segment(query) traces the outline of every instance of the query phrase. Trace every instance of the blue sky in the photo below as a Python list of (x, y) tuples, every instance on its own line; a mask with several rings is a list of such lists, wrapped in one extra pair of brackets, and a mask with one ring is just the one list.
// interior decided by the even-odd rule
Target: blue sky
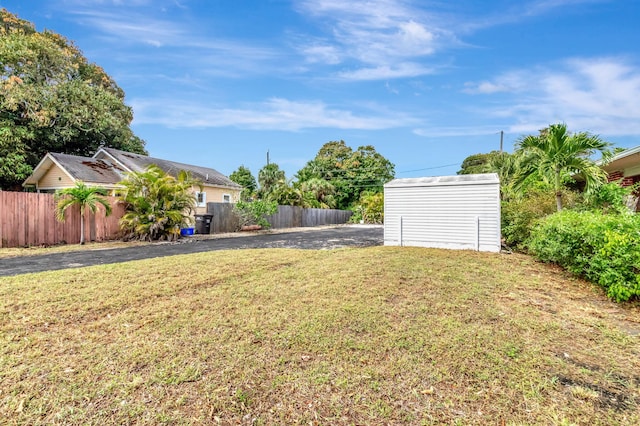
[(51, 29), (74, 41), (89, 60), (102, 66), (126, 92), (126, 103), (134, 109), (133, 131), (146, 141), (151, 156), (216, 168), (227, 175), (243, 163), (256, 175), (266, 161), (266, 153), (292, 177), (327, 141), (344, 140), (349, 146), (372, 145), (395, 164), (397, 178), (455, 174), (466, 155), (499, 149), (500, 131), (504, 131), (504, 149), (512, 152), (515, 139), (557, 122), (566, 122), (572, 131), (590, 131), (621, 147), (640, 146), (640, 2), (632, 0), (550, 0), (494, 1), (366, 0), (0, 0), (0, 6), (34, 23), (38, 30)]

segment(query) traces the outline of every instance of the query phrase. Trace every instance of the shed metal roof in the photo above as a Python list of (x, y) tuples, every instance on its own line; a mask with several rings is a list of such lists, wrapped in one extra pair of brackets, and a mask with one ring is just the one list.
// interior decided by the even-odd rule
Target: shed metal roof
[(487, 173), (485, 174), (474, 174), (447, 176), (424, 177), (416, 178), (403, 178), (393, 180), (384, 185), (385, 188), (392, 187), (404, 187), (413, 186), (417, 187), (434, 186), (459, 185), (497, 184), (499, 184), (499, 176), (495, 173)]

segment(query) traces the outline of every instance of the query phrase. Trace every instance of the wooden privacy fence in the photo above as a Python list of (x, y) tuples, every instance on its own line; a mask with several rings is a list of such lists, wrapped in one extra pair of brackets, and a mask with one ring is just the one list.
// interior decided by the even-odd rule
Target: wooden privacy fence
[[(54, 212), (56, 204), (53, 194), (0, 191), (0, 248), (80, 243), (80, 213), (78, 205), (67, 208), (65, 222), (56, 221)], [(278, 206), (278, 213), (265, 217), (274, 228), (307, 227), (347, 223), (353, 212), (349, 211), (328, 209), (308, 209), (291, 206)], [(118, 202), (115, 197), (107, 197), (112, 207), (112, 214), (105, 218), (104, 209), (101, 205), (95, 215), (88, 212), (85, 216), (85, 241), (101, 241), (115, 239), (119, 236), (119, 220), (125, 213), (124, 205)], [(234, 203), (207, 203), (207, 213), (213, 215), (210, 229), (210, 233), (236, 232), (239, 227), (239, 220), (233, 211)]]
[[(13, 247), (48, 245), (63, 243), (80, 243), (80, 212), (78, 206), (73, 206), (67, 209), (64, 222), (60, 222), (55, 219), (55, 209), (56, 203), (53, 194), (0, 191), (0, 248)], [(118, 238), (119, 228), (118, 221), (124, 214), (124, 206), (116, 201), (116, 197), (107, 197), (112, 207), (112, 214), (105, 218), (104, 209), (101, 205), (95, 215), (90, 213), (85, 214), (85, 241), (100, 241)]]
[(209, 202), (207, 205), (207, 214), (213, 215), (211, 222), (210, 229), (210, 233), (220, 233), (233, 232), (237, 231), (240, 225), (239, 222), (239, 218), (234, 214), (233, 209), (235, 204), (227, 203), (217, 203)]
[(351, 211), (331, 209), (304, 208), (293, 206), (278, 206), (278, 212), (272, 215), (266, 217), (266, 219), (272, 226), (272, 228), (309, 227), (336, 224), (342, 224), (347, 223), (352, 214)]
[[(347, 223), (353, 212), (342, 210), (328, 209), (306, 208), (294, 206), (278, 206), (278, 212), (272, 215), (266, 216), (266, 220), (270, 223), (272, 228), (312, 227), (316, 226)], [(213, 215), (210, 232), (212, 233), (235, 232), (239, 226), (239, 221), (233, 211), (234, 204), (228, 203), (215, 203), (211, 202), (207, 204), (207, 214)]]

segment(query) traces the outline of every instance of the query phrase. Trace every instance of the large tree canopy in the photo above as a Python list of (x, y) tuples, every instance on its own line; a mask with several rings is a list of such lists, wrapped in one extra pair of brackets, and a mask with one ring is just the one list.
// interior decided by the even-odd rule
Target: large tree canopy
[(331, 141), (322, 146), (315, 158), (307, 163), (297, 174), (297, 181), (301, 183), (315, 179), (325, 180), (332, 184), (334, 190), (332, 203), (338, 208), (344, 209), (358, 202), (362, 193), (366, 191), (373, 192), (381, 192), (384, 184), (395, 177), (394, 164), (377, 152), (373, 146), (360, 146), (355, 151), (348, 147), (344, 141)]
[(461, 165), (461, 169), (457, 173), (458, 175), (490, 173), (494, 171), (492, 167), (492, 161), (497, 157), (498, 157), (504, 154), (499, 151), (490, 151), (492, 152), (474, 154), (466, 157)]
[(258, 175), (258, 182), (260, 187), (258, 192), (261, 199), (270, 201), (274, 201), (274, 196), (283, 186), (288, 186), (286, 181), (285, 172), (281, 170), (278, 164), (274, 163), (269, 163), (259, 170)]
[(133, 116), (131, 108), (124, 104), (124, 92), (102, 68), (89, 62), (74, 44), (62, 36), (50, 31), (37, 32), (32, 24), (2, 9), (0, 13), (0, 189), (17, 188), (47, 151), (87, 156), (92, 155), (100, 145), (145, 154), (144, 141), (134, 135), (130, 127)]

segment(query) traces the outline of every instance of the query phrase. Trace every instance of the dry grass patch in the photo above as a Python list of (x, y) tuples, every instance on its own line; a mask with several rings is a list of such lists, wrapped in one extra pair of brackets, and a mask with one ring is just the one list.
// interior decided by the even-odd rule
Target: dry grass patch
[(407, 248), (379, 247), (328, 251), (260, 250), (213, 252), (37, 274), (0, 279), (0, 417), (10, 424), (213, 424), (552, 424), (640, 424), (640, 345), (634, 331), (640, 328), (639, 306), (612, 304), (595, 288), (524, 256)]

